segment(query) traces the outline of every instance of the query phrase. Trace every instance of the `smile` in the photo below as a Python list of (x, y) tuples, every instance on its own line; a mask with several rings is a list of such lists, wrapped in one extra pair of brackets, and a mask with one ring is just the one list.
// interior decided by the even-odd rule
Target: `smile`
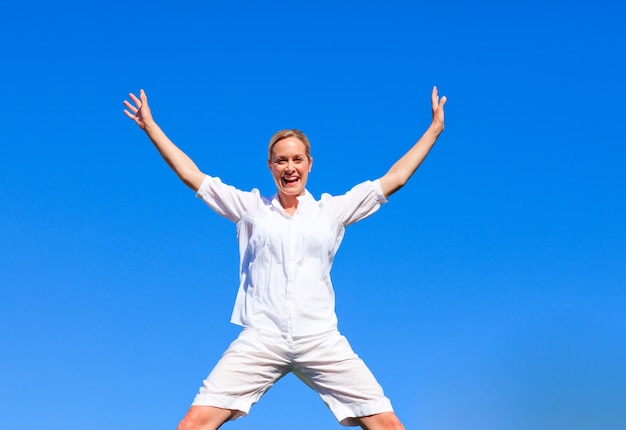
[(283, 177), (282, 179), (281, 177), (282, 183), (286, 186), (288, 186), (296, 184), (300, 179), (299, 177), (293, 178), (289, 178)]

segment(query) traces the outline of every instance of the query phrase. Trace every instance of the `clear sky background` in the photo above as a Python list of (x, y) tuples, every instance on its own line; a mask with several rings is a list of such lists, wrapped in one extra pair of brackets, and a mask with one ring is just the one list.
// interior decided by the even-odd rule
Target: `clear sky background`
[[(267, 139), (279, 128), (300, 128), (310, 136), (315, 161), (308, 188), (314, 195), (342, 193), (361, 180), (377, 178), (412, 145), (429, 124), (431, 86), (447, 96), (445, 132), (415, 177), (374, 216), (348, 229), (333, 270), (340, 327), (382, 384), (408, 430), (623, 430), (626, 426), (626, 55), (626, 4), (622, 1), (441, 2), (305, 1), (301, 2), (103, 1), (8, 2), (0, 12), (0, 293), (0, 429), (174, 429), (203, 380), (239, 329), (228, 322), (238, 285), (235, 225), (213, 213), (171, 173), (145, 136), (122, 112), (127, 93), (146, 88), (156, 120), (202, 169), (242, 189), (257, 187), (266, 195), (275, 191), (265, 163)], [(290, 375), (278, 383), (245, 418), (224, 427), (230, 429), (318, 430), (341, 428), (316, 394)]]

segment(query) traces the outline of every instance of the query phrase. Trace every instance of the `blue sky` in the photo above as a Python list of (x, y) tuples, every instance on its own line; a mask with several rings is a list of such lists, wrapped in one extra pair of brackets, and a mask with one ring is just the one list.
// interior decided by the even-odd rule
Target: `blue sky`
[[(445, 132), (412, 181), (373, 217), (349, 228), (333, 269), (340, 328), (380, 380), (407, 429), (452, 430), (610, 430), (626, 428), (626, 174), (625, 3), (616, 1), (452, 2), (360, 1), (248, 2), (71, 2), (14, 2), (1, 7), (0, 116), (0, 427), (15, 429), (172, 429), (185, 413), (199, 385), (239, 329), (228, 322), (237, 287), (237, 254), (234, 225), (212, 213), (170, 172), (146, 138), (121, 112), (128, 92), (145, 88), (158, 123), (204, 170), (240, 188), (274, 192), (264, 160), (267, 140), (279, 128), (300, 128), (310, 136), (315, 162), (308, 189), (315, 195), (344, 192), (358, 182), (379, 177), (419, 137), (429, 123), (429, 93), (434, 84), (448, 97)], [(302, 429), (341, 428), (317, 396), (294, 377), (280, 381), (244, 419), (223, 426), (234, 429)]]

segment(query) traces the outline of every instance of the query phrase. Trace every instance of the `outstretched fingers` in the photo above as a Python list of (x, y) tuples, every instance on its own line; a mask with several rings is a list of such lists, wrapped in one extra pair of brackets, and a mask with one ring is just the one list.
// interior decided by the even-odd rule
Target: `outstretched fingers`
[(128, 108), (124, 110), (124, 112), (129, 118), (134, 119), (141, 106), (141, 102), (133, 93), (129, 93), (129, 97), (134, 103), (134, 105), (129, 102), (128, 100), (124, 100), (123, 103), (126, 108)]
[[(141, 103), (140, 99), (135, 96), (134, 93), (129, 93), (129, 96), (134, 103), (139, 107), (141, 107)], [(140, 96), (143, 91), (144, 90), (140, 90)]]
[(444, 106), (447, 100), (448, 99), (444, 96), (440, 98), (438, 94), (438, 90), (436, 86), (433, 87), (431, 98), (432, 110), (433, 124), (438, 124), (441, 130), (443, 130), (444, 116)]
[(124, 100), (123, 103), (126, 108), (124, 112), (127, 117), (135, 121), (140, 128), (144, 129), (147, 120), (151, 120), (151, 116), (145, 91), (141, 89), (138, 97), (133, 93), (129, 93), (129, 100)]
[(124, 109), (124, 111), (125, 115), (132, 119), (134, 119), (136, 114), (138, 110), (135, 106), (131, 105), (128, 101), (124, 100), (124, 102), (123, 102), (127, 109)]
[(434, 86), (432, 92), (431, 98), (432, 106), (433, 111), (437, 110), (438, 107), (443, 107), (447, 100), (446, 96), (439, 98), (437, 86)]

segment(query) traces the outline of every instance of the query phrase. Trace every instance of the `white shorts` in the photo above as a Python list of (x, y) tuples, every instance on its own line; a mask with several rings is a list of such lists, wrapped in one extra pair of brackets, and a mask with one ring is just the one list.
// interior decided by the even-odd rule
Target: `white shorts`
[(346, 338), (336, 330), (322, 334), (303, 337), (292, 337), (245, 328), (230, 346), (204, 382), (192, 405), (210, 406), (239, 411), (235, 419), (247, 414), (250, 409), (275, 382), (291, 371), (318, 393), (340, 423), (347, 426), (358, 425), (355, 418), (393, 411), (391, 403), (367, 366), (353, 351)]

